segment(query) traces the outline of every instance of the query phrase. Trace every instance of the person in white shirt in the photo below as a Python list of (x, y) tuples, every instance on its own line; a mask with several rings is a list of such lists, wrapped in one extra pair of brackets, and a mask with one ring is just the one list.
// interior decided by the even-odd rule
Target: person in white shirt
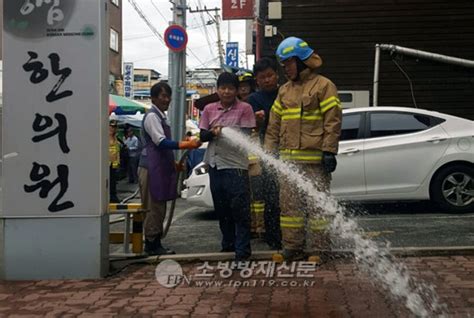
[(126, 132), (126, 138), (124, 142), (128, 150), (128, 169), (127, 174), (128, 172), (129, 183), (138, 183), (138, 173), (137, 175), (138, 168), (139, 154), (140, 156), (139, 150), (140, 146), (138, 138), (134, 134), (133, 128), (130, 126)]

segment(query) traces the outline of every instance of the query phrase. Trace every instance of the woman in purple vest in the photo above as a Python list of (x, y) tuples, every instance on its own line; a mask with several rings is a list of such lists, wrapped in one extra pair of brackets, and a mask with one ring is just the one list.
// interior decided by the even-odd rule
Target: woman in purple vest
[(197, 140), (193, 140), (177, 142), (171, 139), (171, 130), (169, 121), (165, 113), (168, 109), (170, 104), (172, 91), (168, 84), (159, 82), (151, 87), (150, 94), (152, 103), (152, 107), (145, 115), (142, 122), (142, 130), (145, 145), (141, 154), (138, 173), (142, 203), (145, 209), (150, 210), (146, 215), (144, 224), (145, 238), (145, 252), (152, 255), (174, 254), (173, 251), (163, 247), (161, 243), (161, 237), (163, 233), (163, 224), (166, 214), (166, 209), (167, 201), (176, 199), (177, 195), (177, 174), (173, 150), (180, 149), (194, 149), (199, 148), (202, 143)]

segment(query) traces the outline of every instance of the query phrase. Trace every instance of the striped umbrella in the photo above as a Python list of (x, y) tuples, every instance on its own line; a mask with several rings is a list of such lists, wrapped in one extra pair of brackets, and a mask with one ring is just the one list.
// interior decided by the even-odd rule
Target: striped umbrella
[(109, 116), (112, 112), (118, 115), (133, 115), (139, 112), (144, 114), (149, 107), (143, 104), (122, 96), (117, 95), (109, 94)]

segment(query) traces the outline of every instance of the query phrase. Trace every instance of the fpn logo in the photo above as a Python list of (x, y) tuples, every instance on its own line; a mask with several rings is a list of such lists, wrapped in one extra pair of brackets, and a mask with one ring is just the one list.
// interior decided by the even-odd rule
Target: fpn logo
[(46, 36), (48, 29), (60, 29), (65, 27), (71, 18), (75, 5), (76, 0), (6, 0), (3, 5), (4, 7), (4, 25), (5, 31), (15, 36), (26, 38), (37, 38)]
[(173, 260), (164, 260), (158, 264), (155, 270), (155, 276), (157, 281), (164, 287), (168, 288), (172, 288), (177, 286), (185, 282), (189, 284), (190, 280), (183, 274), (182, 266), (181, 268), (180, 264)]

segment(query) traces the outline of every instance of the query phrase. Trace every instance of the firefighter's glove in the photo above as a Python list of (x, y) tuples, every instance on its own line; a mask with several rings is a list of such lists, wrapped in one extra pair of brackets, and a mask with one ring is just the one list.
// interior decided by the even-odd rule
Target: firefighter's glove
[(179, 142), (179, 149), (194, 149), (199, 148), (202, 144), (202, 142), (198, 140), (194, 139), (190, 139), (192, 140), (184, 141)]
[(324, 169), (327, 173), (331, 173), (335, 171), (337, 165), (337, 161), (335, 155), (335, 154), (328, 152), (323, 152), (322, 163), (322, 165)]

